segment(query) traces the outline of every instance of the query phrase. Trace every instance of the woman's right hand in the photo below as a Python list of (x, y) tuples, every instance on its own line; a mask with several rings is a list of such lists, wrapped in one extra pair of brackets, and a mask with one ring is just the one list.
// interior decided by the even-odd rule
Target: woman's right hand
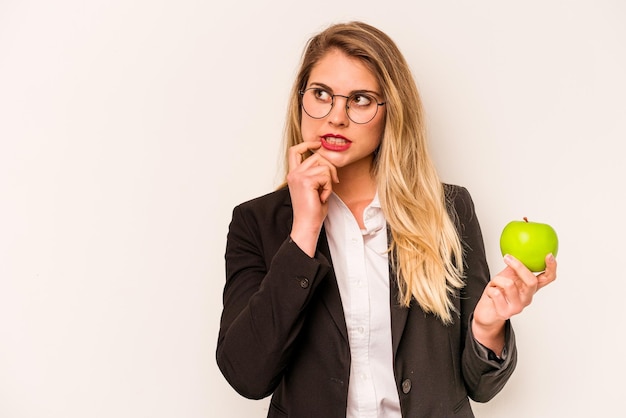
[(321, 146), (321, 142), (309, 142), (301, 143), (291, 147), (288, 152), (288, 166), (287, 182), (290, 192), (293, 209), (293, 221), (291, 233), (291, 238), (304, 252), (313, 257), (315, 253), (320, 231), (328, 210), (328, 199), (332, 192), (332, 184), (339, 182), (336, 167), (319, 154), (314, 153), (308, 158), (303, 157), (309, 152), (316, 150)]

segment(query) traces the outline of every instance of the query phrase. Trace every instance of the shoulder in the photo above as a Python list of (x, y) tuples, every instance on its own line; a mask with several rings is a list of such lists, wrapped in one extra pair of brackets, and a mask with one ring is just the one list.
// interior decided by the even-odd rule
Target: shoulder
[(229, 227), (227, 243), (227, 252), (234, 254), (246, 248), (250, 251), (258, 251), (263, 248), (272, 257), (285, 239), (289, 236), (293, 215), (290, 196), (287, 188), (282, 188), (275, 191), (244, 202), (234, 207)]
[(283, 187), (274, 191), (239, 204), (235, 207), (233, 211), (235, 215), (239, 214), (247, 218), (253, 218), (268, 219), (268, 217), (274, 217), (280, 214), (286, 214), (291, 213), (291, 203), (289, 191), (287, 187)]
[(261, 196), (256, 197), (247, 201), (245, 201), (237, 205), (236, 208), (240, 208), (245, 210), (250, 209), (269, 207), (280, 206), (286, 204), (290, 205), (291, 204), (289, 192), (287, 187), (282, 187), (274, 191)]
[(457, 185), (451, 184), (443, 184), (445, 201), (447, 206), (451, 206), (458, 210), (460, 209), (462, 210), (473, 209), (473, 201), (471, 196), (469, 192), (465, 187)]
[(452, 220), (456, 223), (458, 227), (465, 227), (466, 224), (473, 222), (476, 216), (474, 203), (470, 193), (465, 187), (451, 184), (444, 184), (444, 195), (448, 212)]

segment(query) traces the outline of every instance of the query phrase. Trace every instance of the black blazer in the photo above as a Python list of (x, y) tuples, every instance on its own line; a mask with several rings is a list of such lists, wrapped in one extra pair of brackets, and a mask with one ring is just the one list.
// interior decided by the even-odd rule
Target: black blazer
[[(345, 418), (350, 367), (350, 351), (341, 301), (325, 233), (321, 233), (315, 258), (309, 258), (289, 237), (292, 220), (292, 208), (288, 190), (285, 188), (237, 206), (234, 210), (226, 245), (226, 281), (223, 298), (224, 305), (217, 345), (217, 362), (222, 373), (234, 389), (247, 398), (259, 399), (272, 395), (268, 417), (315, 418)], [(454, 220), (465, 249), (466, 285), (453, 301), (459, 313), (452, 325), (445, 326), (431, 314), (425, 314), (416, 302), (409, 308), (400, 307), (397, 301), (398, 290), (395, 274), (390, 275), (390, 302), (394, 370), (403, 418), (473, 417), (468, 397), (479, 402), (488, 401), (500, 391), (515, 368), (517, 355), (513, 331), (507, 322), (507, 357), (503, 363), (487, 357), (487, 351), (473, 339), (469, 325), (472, 313), (490, 277), (480, 228), (469, 193), (462, 187), (445, 185), (449, 212)]]

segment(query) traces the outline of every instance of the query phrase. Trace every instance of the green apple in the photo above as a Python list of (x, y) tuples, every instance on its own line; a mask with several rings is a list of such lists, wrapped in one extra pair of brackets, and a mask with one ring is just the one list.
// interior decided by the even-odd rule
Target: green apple
[(546, 269), (545, 258), (550, 252), (556, 257), (558, 249), (558, 238), (554, 229), (549, 224), (534, 222), (529, 222), (525, 216), (523, 221), (513, 221), (508, 223), (503, 230), (500, 239), (500, 248), (503, 256), (508, 253), (521, 261), (528, 269), (534, 272), (540, 272)]

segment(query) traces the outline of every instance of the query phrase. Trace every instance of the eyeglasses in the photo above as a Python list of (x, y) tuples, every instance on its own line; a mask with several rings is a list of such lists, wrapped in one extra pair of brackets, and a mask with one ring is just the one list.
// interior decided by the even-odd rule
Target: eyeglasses
[(348, 118), (353, 122), (359, 124), (364, 124), (373, 120), (377, 113), (379, 106), (385, 105), (385, 102), (377, 102), (376, 98), (370, 94), (362, 92), (356, 92), (349, 96), (333, 94), (322, 88), (316, 87), (312, 87), (299, 92), (302, 98), (302, 107), (306, 114), (315, 119), (321, 119), (327, 116), (331, 111), (333, 107), (335, 97), (342, 97), (346, 99), (346, 105), (345, 107)]

